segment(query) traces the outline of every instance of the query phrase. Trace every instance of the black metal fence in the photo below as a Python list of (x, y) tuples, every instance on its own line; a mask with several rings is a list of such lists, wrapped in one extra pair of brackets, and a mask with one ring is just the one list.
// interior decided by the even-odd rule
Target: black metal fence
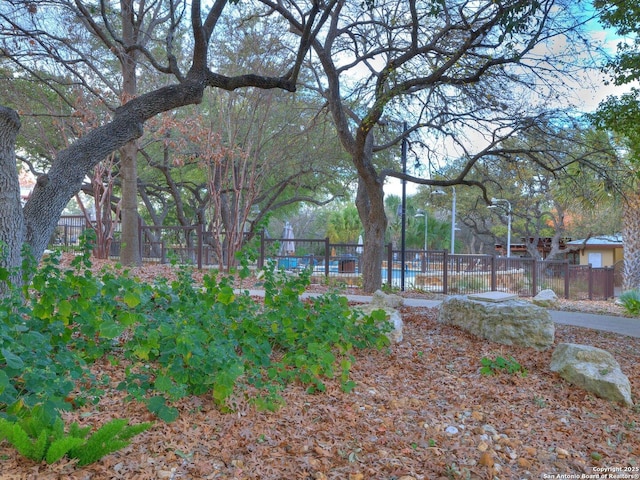
[[(446, 251), (405, 250), (403, 269), (400, 251), (388, 243), (385, 258), (381, 265), (383, 283), (394, 288), (444, 294), (468, 294), (495, 291), (514, 293), (524, 297), (531, 297), (545, 289), (552, 289), (557, 295), (566, 298), (600, 300), (614, 297), (614, 267), (594, 268), (590, 266), (571, 265), (568, 261), (544, 261), (528, 258), (481, 255), (450, 254)], [(260, 235), (257, 239), (259, 254), (255, 267), (260, 269), (269, 261), (275, 262), (278, 268), (293, 272), (312, 269), (312, 282), (319, 283), (331, 281), (357, 287), (361, 282), (363, 245), (330, 243), (329, 239), (273, 239)], [(165, 263), (170, 259), (203, 267), (221, 264), (218, 255), (207, 242), (208, 234), (200, 225), (186, 227), (140, 227), (141, 254), (144, 261)], [(83, 216), (75, 217), (62, 217), (52, 243), (63, 246), (74, 246), (87, 224)], [(111, 255), (119, 255), (120, 244), (117, 238), (111, 243)]]
[[(440, 251), (406, 250), (403, 270), (401, 259), (401, 251), (388, 244), (386, 248), (386, 258), (381, 265), (383, 281), (388, 286), (432, 293), (449, 294), (469, 294), (490, 291), (502, 291), (517, 294), (524, 297), (532, 297), (545, 289), (551, 289), (559, 296), (566, 298), (598, 300), (614, 297), (614, 267), (594, 268), (589, 265), (571, 265), (568, 260), (540, 260), (528, 258), (487, 255), (450, 254), (445, 250)], [(269, 258), (277, 262), (278, 267), (293, 271), (305, 268), (313, 268), (312, 278), (319, 282), (329, 279), (356, 287), (361, 281), (362, 244), (333, 244), (327, 239), (321, 240), (299, 239), (292, 240), (276, 239), (263, 239), (258, 267), (262, 267)], [(295, 254), (288, 253), (282, 248), (283, 242), (293, 242)]]
[(77, 246), (80, 238), (83, 232), (87, 227), (87, 221), (83, 215), (75, 215), (73, 216), (64, 216), (59, 219), (58, 224), (50, 240), (50, 244), (53, 246), (66, 248), (70, 247)]

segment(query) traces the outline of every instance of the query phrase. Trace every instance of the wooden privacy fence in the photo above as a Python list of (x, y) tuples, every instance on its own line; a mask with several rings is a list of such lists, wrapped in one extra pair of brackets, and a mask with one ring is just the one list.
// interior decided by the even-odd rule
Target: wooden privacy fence
[[(566, 298), (600, 300), (614, 297), (614, 267), (596, 268), (589, 266), (572, 265), (567, 261), (543, 261), (529, 258), (482, 255), (450, 254), (445, 250), (424, 250), (406, 249), (403, 275), (400, 249), (394, 249), (392, 244), (387, 244), (385, 257), (380, 266), (384, 285), (398, 288), (444, 294), (469, 294), (490, 291), (504, 291), (531, 298), (544, 289), (552, 289), (558, 296)], [(260, 233), (257, 237), (259, 253), (255, 266), (260, 269), (270, 260), (279, 268), (293, 272), (308, 268), (312, 270), (312, 281), (319, 284), (329, 280), (357, 287), (361, 282), (363, 245), (331, 243), (328, 239), (271, 239)], [(218, 255), (206, 240), (212, 235), (199, 225), (185, 227), (169, 227), (141, 226), (140, 231), (140, 247), (143, 260), (165, 263), (170, 259), (200, 267), (221, 265)], [(84, 217), (62, 217), (53, 244), (72, 247), (87, 226)], [(117, 238), (111, 243), (111, 255), (119, 256), (120, 244)]]

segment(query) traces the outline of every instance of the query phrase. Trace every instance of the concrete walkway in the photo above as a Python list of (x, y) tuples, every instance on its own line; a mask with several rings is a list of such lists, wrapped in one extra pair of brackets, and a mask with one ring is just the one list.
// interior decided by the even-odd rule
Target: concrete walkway
[(551, 317), (555, 323), (570, 325), (604, 331), (634, 337), (640, 337), (640, 318), (632, 318), (575, 312), (557, 311), (550, 311)]
[[(554, 323), (581, 327), (640, 338), (640, 318), (632, 318), (576, 312), (550, 310), (549, 312)], [(412, 298), (404, 298), (404, 305), (410, 307), (437, 307), (442, 302), (439, 300), (428, 300)], [(360, 303), (367, 303), (371, 301), (371, 297), (363, 295), (345, 295), (350, 301)], [(257, 290), (251, 290), (249, 295), (256, 296), (263, 296), (265, 291)], [(312, 293), (303, 293), (301, 297), (306, 298), (319, 295)]]

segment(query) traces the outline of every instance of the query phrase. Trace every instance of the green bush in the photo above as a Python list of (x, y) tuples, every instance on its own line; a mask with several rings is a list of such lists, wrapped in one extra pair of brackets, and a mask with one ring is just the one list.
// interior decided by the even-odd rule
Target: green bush
[(114, 419), (107, 423), (89, 436), (90, 427), (81, 428), (77, 423), (73, 423), (66, 433), (61, 417), (50, 419), (43, 410), (36, 408), (18, 420), (12, 421), (0, 417), (0, 440), (7, 440), (23, 456), (37, 462), (44, 460), (48, 463), (54, 463), (66, 455), (70, 458), (78, 459), (78, 465), (83, 466), (97, 461), (104, 456), (126, 447), (134, 436), (150, 428), (151, 423), (143, 423), (136, 425), (128, 425), (128, 421), (123, 419)]
[(261, 408), (276, 409), (282, 400), (278, 392), (290, 382), (297, 381), (307, 385), (309, 392), (325, 390), (323, 379), (338, 377), (346, 391), (354, 387), (349, 376), (353, 348), (383, 347), (388, 344), (385, 334), (390, 326), (371, 317), (361, 319), (348, 305), (346, 298), (331, 294), (304, 301), (299, 298), (308, 284), (310, 272), (304, 271), (298, 276), (289, 276), (275, 269), (272, 263), (263, 271), (264, 304), (257, 303), (247, 293), (234, 292), (232, 277), (218, 276), (215, 272), (204, 277), (203, 288), (196, 289), (188, 271), (182, 271), (177, 281), (162, 288), (156, 286), (153, 306), (145, 315), (145, 321), (137, 324), (131, 339), (125, 346), (126, 355), (132, 362), (127, 378), (119, 387), (128, 391), (133, 397), (147, 402), (148, 407), (161, 418), (171, 421), (178, 413), (167, 404), (186, 395), (211, 392), (214, 400), (223, 409), (233, 409), (232, 396), (249, 385), (261, 393), (252, 400)]
[[(23, 410), (40, 407), (53, 419), (62, 411), (91, 401), (98, 402), (108, 378), (95, 379), (89, 367), (98, 359), (124, 357), (129, 360), (124, 381), (118, 386), (134, 398), (144, 402), (150, 410), (166, 422), (175, 419), (178, 411), (169, 404), (185, 396), (209, 393), (222, 409), (233, 409), (233, 396), (250, 390), (259, 392), (251, 398), (261, 408), (276, 408), (283, 402), (279, 393), (289, 382), (301, 382), (312, 392), (325, 390), (324, 379), (338, 378), (346, 391), (354, 387), (349, 377), (354, 348), (381, 348), (389, 344), (385, 334), (391, 327), (376, 315), (363, 318), (349, 307), (346, 298), (331, 293), (305, 302), (299, 297), (309, 284), (310, 271), (304, 271), (297, 277), (278, 272), (272, 263), (261, 274), (266, 294), (264, 303), (254, 301), (247, 293), (234, 291), (235, 277), (214, 272), (205, 276), (202, 285), (196, 285), (188, 267), (178, 269), (176, 280), (156, 279), (154, 284), (142, 283), (127, 271), (117, 272), (108, 269), (96, 274), (91, 271), (90, 242), (84, 239), (84, 252), (73, 260), (71, 270), (62, 270), (55, 253), (44, 259), (39, 269), (28, 256), (21, 274), (32, 281), (21, 287), (8, 283), (16, 274), (0, 269), (0, 280), (6, 287), (5, 294), (0, 296), (0, 414), (20, 415)], [(241, 278), (249, 273), (243, 259), (238, 274)]]
[(627, 313), (633, 316), (640, 316), (640, 291), (636, 290), (630, 290), (625, 292), (620, 295), (619, 300), (621, 304)]

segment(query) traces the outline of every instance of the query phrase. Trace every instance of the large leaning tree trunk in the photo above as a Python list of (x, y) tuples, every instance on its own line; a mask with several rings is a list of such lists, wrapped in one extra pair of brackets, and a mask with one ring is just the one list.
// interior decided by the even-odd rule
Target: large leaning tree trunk
[(625, 199), (623, 215), (624, 266), (623, 277), (623, 291), (635, 289), (640, 290), (640, 190), (637, 189), (625, 195)]
[[(0, 237), (7, 243), (10, 254), (0, 265), (15, 266), (21, 264), (20, 249), (24, 243), (28, 243), (36, 260), (41, 257), (56, 226), (61, 213), (69, 201), (81, 188), (83, 180), (88, 172), (109, 154), (142, 135), (144, 122), (162, 112), (187, 105), (200, 103), (204, 89), (208, 86), (216, 86), (218, 77), (214, 77), (213, 82), (204, 75), (193, 75), (181, 84), (164, 87), (133, 99), (118, 109), (110, 122), (93, 130), (59, 153), (48, 173), (40, 176), (29, 199), (22, 210), (20, 203), (17, 168), (13, 151), (17, 132), (20, 126), (18, 115), (10, 109), (2, 108), (0, 114), (4, 134), (0, 138), (3, 155), (0, 176), (9, 188), (2, 190), (0, 212), (8, 212), (0, 225)], [(225, 84), (237, 88), (257, 83), (268, 88), (285, 88), (292, 91), (296, 88), (289, 80), (261, 78), (259, 83), (252, 78), (241, 77)], [(8, 197), (11, 190), (18, 193)], [(10, 222), (17, 227), (11, 229)], [(24, 227), (19, 226), (22, 218)]]
[[(19, 266), (21, 262), (21, 248), (25, 230), (24, 218), (22, 213), (19, 181), (16, 169), (15, 142), (20, 126), (20, 121), (16, 112), (0, 105), (0, 264), (10, 268)], [(2, 293), (2, 287), (0, 283), (0, 293)]]

